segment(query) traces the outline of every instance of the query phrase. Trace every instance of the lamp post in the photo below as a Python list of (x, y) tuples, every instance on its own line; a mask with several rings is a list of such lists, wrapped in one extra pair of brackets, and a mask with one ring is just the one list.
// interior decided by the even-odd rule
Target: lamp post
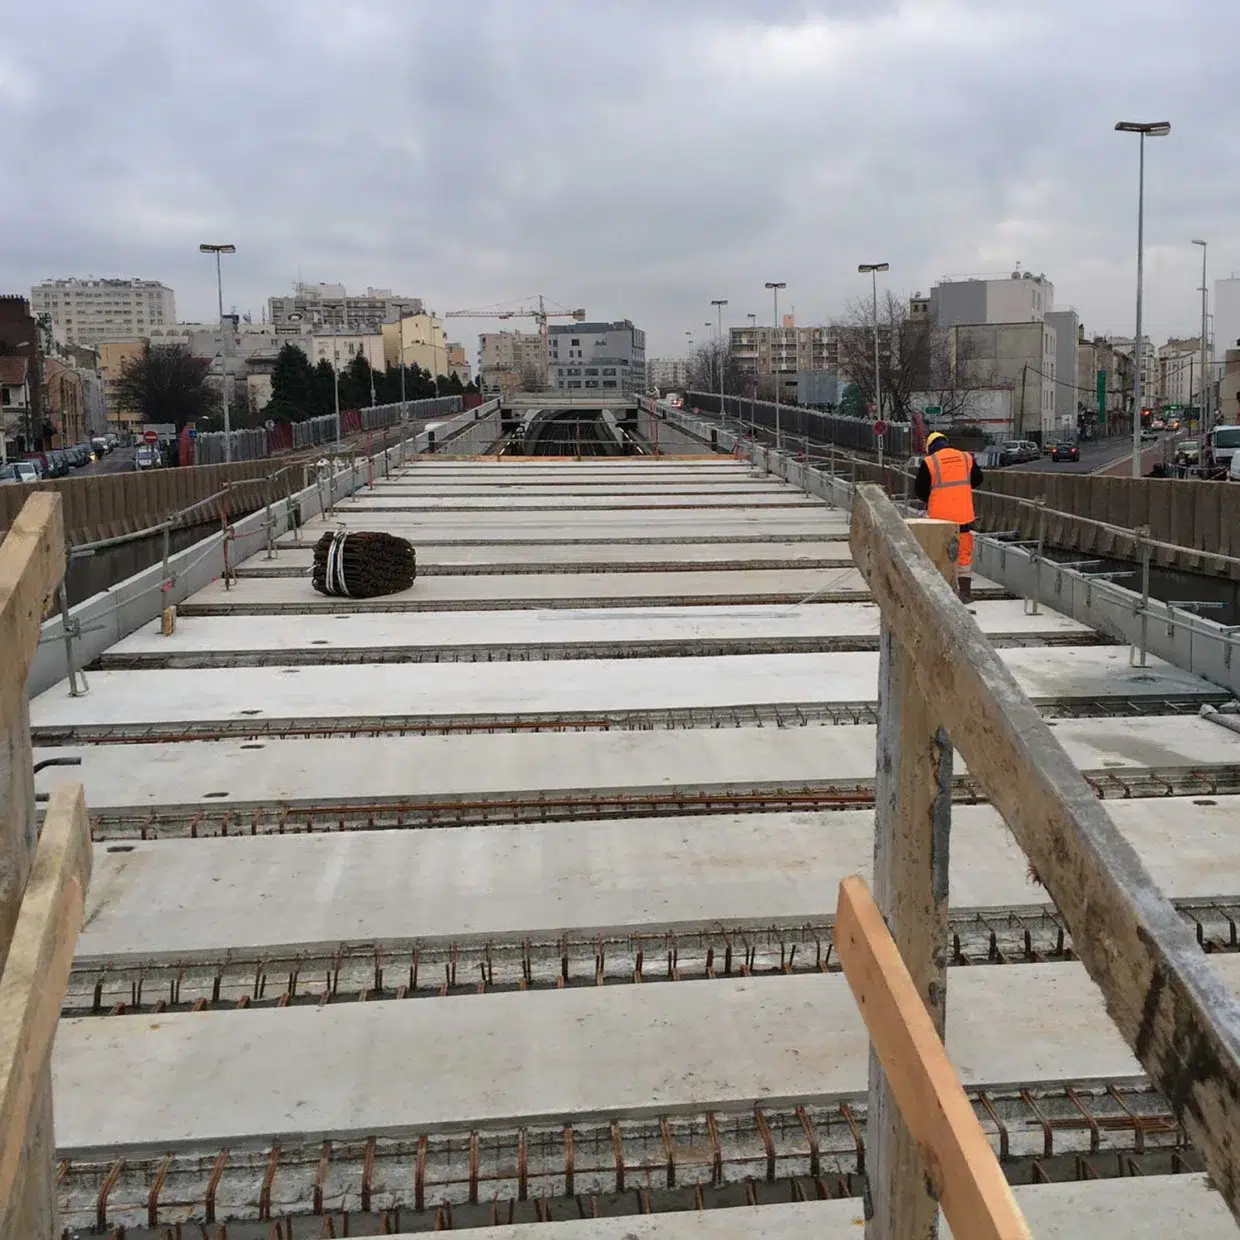
[(1200, 430), (1203, 434), (1209, 432), (1209, 403), (1210, 397), (1209, 368), (1207, 359), (1208, 345), (1208, 304), (1207, 281), (1207, 258), (1208, 244), (1206, 240), (1194, 239), (1192, 243), (1202, 248), (1202, 282), (1200, 290), (1202, 297), (1202, 322), (1201, 326), (1200, 369), (1202, 388), (1200, 404)]
[[(777, 452), (782, 450), (782, 439), (779, 373), (774, 354), (774, 335), (772, 336), (772, 368), (774, 377), (775, 395), (775, 444)], [(768, 282), (764, 286), (773, 293), (774, 328), (779, 334), (780, 348), (782, 354), (782, 331), (780, 330), (778, 308), (778, 291), (787, 287), (786, 282)]]
[(751, 389), (751, 426), (750, 430), (751, 438), (756, 437), (756, 403), (758, 356), (758, 349), (756, 331), (756, 315), (748, 312), (747, 316), (751, 330), (754, 353), (753, 363), (754, 367), (753, 378)]
[(724, 417), (724, 376), (722, 324), (722, 308), (728, 304), (728, 299), (712, 299), (711, 303), (717, 309), (718, 332), (717, 346), (719, 370), (719, 414), (721, 421)]
[(232, 461), (230, 415), (227, 382), (227, 342), (228, 334), (225, 330), (222, 295), (222, 276), (221, 255), (226, 254), (234, 254), (237, 247), (233, 244), (201, 243), (199, 247), (201, 253), (214, 254), (216, 258), (217, 274), (218, 318), (221, 334), (221, 375), (222, 407), (225, 438), (225, 463)]
[(1143, 300), (1143, 205), (1144, 183), (1144, 144), (1146, 137), (1160, 137), (1169, 134), (1171, 127), (1169, 122), (1154, 122), (1150, 123), (1122, 121), (1116, 123), (1115, 131), (1139, 134), (1139, 175), (1137, 261), (1136, 328), (1134, 344), (1134, 397), (1132, 439), (1132, 477), (1138, 478), (1142, 476), (1140, 443), (1142, 390), (1142, 322)]
[(882, 417), (880, 357), (876, 275), (880, 272), (888, 272), (890, 263), (881, 262), (879, 263), (858, 264), (858, 273), (871, 273), (874, 331), (874, 358), (875, 404), (876, 419), (881, 421)]

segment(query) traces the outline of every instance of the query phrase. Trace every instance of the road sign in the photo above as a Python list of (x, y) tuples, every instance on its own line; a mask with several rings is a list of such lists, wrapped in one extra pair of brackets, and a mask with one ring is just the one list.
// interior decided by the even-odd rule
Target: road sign
[(148, 444), (153, 445), (157, 443), (159, 438), (158, 433), (152, 430), (146, 430), (143, 435), (144, 442)]
[(873, 428), (875, 435), (880, 438), (885, 437), (889, 428), (887, 423), (883, 420), (879, 420), (874, 423)]

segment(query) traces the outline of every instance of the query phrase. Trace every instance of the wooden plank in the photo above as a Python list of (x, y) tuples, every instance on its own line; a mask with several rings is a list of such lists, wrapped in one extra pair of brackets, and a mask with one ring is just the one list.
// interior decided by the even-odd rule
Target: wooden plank
[(924, 692), (934, 702), (953, 743), (1013, 833), (1068, 923), (1077, 954), (1102, 992), (1116, 1026), (1187, 1129), (1233, 1213), (1240, 1220), (1240, 1005), (1218, 980), (1189, 929), (1151, 879), (1094, 794), (949, 587), (920, 550), (892, 505), (876, 487), (862, 486), (854, 496), (850, 545), (855, 559), (902, 647), (911, 655)]
[[(954, 1236), (962, 1240), (1032, 1240), (1030, 1233), (997, 1159), (952, 1066), (926, 1006), (864, 881), (854, 875), (840, 884), (834, 933), (837, 954), (898, 1104), (916, 1143), (917, 1164), (904, 1170), (930, 1200), (940, 1203)], [(903, 1240), (934, 1235), (938, 1210), (928, 1228), (891, 1232), (892, 1218), (875, 1198), (866, 1236), (897, 1235)], [(870, 1150), (870, 1177), (885, 1181), (891, 1168)]]
[(50, 1053), (82, 920), (91, 863), (91, 844), (82, 786), (63, 785), (52, 795), (0, 984), (0, 1237), (53, 1237), (57, 1235), (53, 1168), (54, 1142), (44, 1105), (50, 1103)]
[(3, 653), (4, 664), (0, 681), (0, 729), (8, 729), (17, 713), (17, 700), (25, 698), (25, 683), (38, 640), (39, 629), (64, 570), (65, 549), (61, 499), (58, 493), (39, 491), (29, 497), (0, 546), (0, 649)]
[[(951, 808), (952, 748), (933, 703), (926, 698), (908, 657), (885, 616), (880, 625), (874, 877), (877, 904), (939, 1037), (944, 1035), (948, 925), (948, 847)], [(872, 1157), (870, 1184), (874, 1210), (869, 1240), (899, 1240), (933, 1236), (939, 1208), (921, 1172), (921, 1155), (873, 1046), (870, 1053), (867, 1145)], [(908, 521), (907, 529), (946, 580), (954, 580), (958, 535), (955, 524), (939, 521)]]

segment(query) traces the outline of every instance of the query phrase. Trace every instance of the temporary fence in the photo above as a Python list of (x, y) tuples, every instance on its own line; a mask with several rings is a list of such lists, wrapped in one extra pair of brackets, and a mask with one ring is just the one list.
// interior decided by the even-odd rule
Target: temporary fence
[[(203, 464), (259, 459), (297, 450), (333, 443), (337, 440), (396, 427), (404, 423), (451, 416), (463, 410), (463, 397), (456, 395), (340, 410), (338, 436), (336, 414), (319, 416), (295, 423), (278, 423), (269, 428), (234, 430), (226, 436), (224, 432), (199, 433), (192, 441), (193, 460), (182, 463)], [(231, 455), (226, 450), (226, 439), (231, 439)]]

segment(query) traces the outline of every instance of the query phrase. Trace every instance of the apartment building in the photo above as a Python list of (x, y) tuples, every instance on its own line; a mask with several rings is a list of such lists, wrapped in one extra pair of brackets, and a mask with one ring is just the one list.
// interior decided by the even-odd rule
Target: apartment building
[(1117, 351), (1109, 338), (1098, 336), (1087, 340), (1083, 329), (1078, 329), (1077, 398), (1078, 419), (1081, 426), (1095, 434), (1104, 434), (1110, 428), (1127, 422), (1133, 385), (1133, 362), (1130, 354)]
[(523, 390), (538, 390), (546, 385), (546, 354), (541, 334), (507, 330), (479, 334), (479, 379), (481, 391), (486, 395), (508, 394)]
[[(1159, 347), (1157, 356), (1158, 376), (1157, 397), (1161, 405), (1192, 406), (1199, 405), (1205, 386), (1201, 361), (1201, 341), (1199, 337), (1171, 338), (1164, 345)], [(1206, 353), (1206, 376), (1212, 375), (1212, 350), (1207, 342)]]
[(689, 375), (689, 363), (686, 359), (668, 358), (653, 358), (647, 360), (647, 383), (652, 388), (658, 388), (660, 392), (681, 391), (687, 386)]
[(402, 363), (407, 366), (416, 366), (428, 371), (434, 379), (448, 374), (447, 344), (442, 320), (430, 314), (421, 311), (400, 316), (396, 321), (384, 323), (379, 328), (383, 343), (383, 358), (377, 368), (391, 367), (396, 370)]
[(729, 350), (743, 379), (753, 382), (763, 394), (772, 393), (777, 381), (783, 396), (795, 396), (799, 373), (814, 371), (840, 373), (840, 354), (837, 329), (829, 326), (797, 327), (791, 316), (783, 316), (782, 326), (758, 326), (730, 328)]
[(551, 386), (558, 390), (587, 392), (592, 389), (644, 393), (646, 389), (645, 333), (626, 320), (611, 322), (584, 322), (551, 326), (548, 330), (548, 370)]
[[(1141, 347), (1141, 368), (1143, 408), (1148, 409), (1153, 407), (1156, 402), (1159, 388), (1159, 370), (1158, 349), (1148, 337), (1143, 336)], [(1111, 337), (1111, 344), (1115, 351), (1126, 356), (1131, 360), (1135, 358), (1135, 337)]]
[(396, 321), (404, 316), (422, 314), (425, 308), (421, 298), (397, 295), (390, 289), (368, 287), (365, 294), (349, 294), (343, 284), (297, 283), (291, 295), (268, 298), (268, 318), (277, 332), (295, 334), (308, 328), (317, 331), (346, 331), (368, 335), (380, 332), (384, 324)]
[(1046, 314), (1054, 309), (1054, 287), (1044, 274), (1014, 271), (1007, 278), (969, 278), (945, 281), (932, 287), (928, 303), (928, 317), (935, 327), (942, 329), (971, 324), (1003, 324), (1043, 320)]
[(174, 290), (157, 281), (130, 279), (65, 278), (45, 281), (31, 288), (31, 309), (36, 318), (47, 314), (58, 335), (68, 344), (94, 346), (106, 341), (126, 340), (147, 335), (152, 329), (176, 322)]
[(448, 375), (455, 375), (463, 385), (468, 385), (471, 381), (472, 368), (467, 356), (463, 343), (448, 341), (446, 345), (446, 362)]
[(966, 323), (948, 328), (947, 340), (951, 371), (962, 385), (995, 388), (1011, 387), (1013, 394), (1013, 434), (1045, 443), (1070, 428), (1060, 424), (1056, 411), (1056, 370), (1057, 332), (1051, 324), (1036, 320), (1011, 323)]
[(141, 425), (143, 420), (142, 412), (124, 407), (117, 394), (117, 387), (123, 371), (128, 363), (141, 357), (147, 343), (145, 339), (131, 338), (126, 340), (102, 341), (97, 347), (99, 358), (99, 373), (103, 382), (104, 400), (109, 428), (119, 433), (136, 431)]

